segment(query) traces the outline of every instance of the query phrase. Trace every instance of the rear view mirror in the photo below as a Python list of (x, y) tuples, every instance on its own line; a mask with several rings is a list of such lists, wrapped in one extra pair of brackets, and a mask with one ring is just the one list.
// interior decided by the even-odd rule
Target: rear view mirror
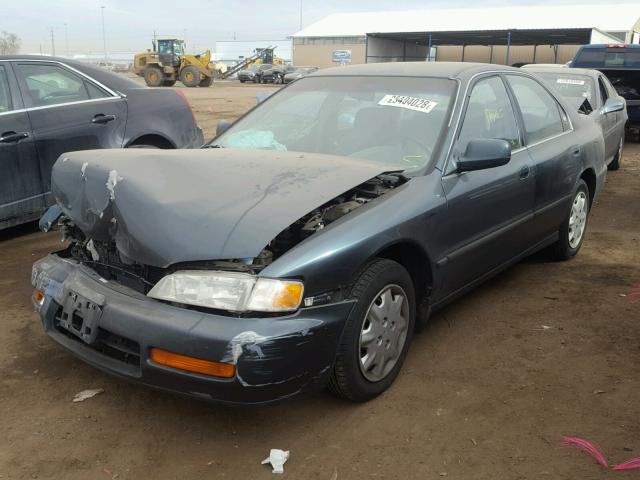
[(605, 103), (603, 109), (603, 113), (606, 114), (621, 111), (625, 109), (625, 104), (624, 100), (617, 99), (613, 98), (609, 98)]
[(231, 125), (232, 123), (228, 121), (223, 119), (218, 122), (216, 129), (216, 136), (218, 136), (225, 132)]
[(508, 141), (500, 139), (473, 139), (469, 141), (464, 154), (456, 161), (457, 171), (461, 172), (479, 170), (491, 168), (507, 164), (510, 160), (511, 156), (511, 147)]

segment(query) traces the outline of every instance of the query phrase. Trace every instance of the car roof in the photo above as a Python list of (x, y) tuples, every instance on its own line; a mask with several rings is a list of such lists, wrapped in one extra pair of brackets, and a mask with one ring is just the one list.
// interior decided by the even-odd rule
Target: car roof
[(55, 62), (61, 63), (69, 66), (92, 78), (113, 90), (118, 91), (125, 92), (132, 89), (146, 88), (145, 87), (122, 75), (117, 74), (95, 65), (88, 63), (66, 58), (49, 56), (31, 55), (0, 55), (0, 61), (32, 61)]
[(520, 72), (518, 68), (492, 64), (464, 62), (422, 62), (402, 62), (374, 63), (323, 69), (308, 76), (310, 77), (325, 76), (405, 76), (428, 77), (457, 78), (466, 78), (485, 71)]
[(581, 46), (584, 49), (597, 49), (616, 48), (623, 49), (627, 48), (632, 49), (636, 49), (640, 48), (640, 45), (636, 44), (589, 44)]
[(577, 68), (556, 67), (546, 66), (537, 67), (533, 66), (529, 66), (526, 70), (531, 72), (538, 73), (551, 73), (567, 75), (572, 75), (570, 74), (587, 76), (595, 78), (599, 75), (598, 71), (593, 69)]

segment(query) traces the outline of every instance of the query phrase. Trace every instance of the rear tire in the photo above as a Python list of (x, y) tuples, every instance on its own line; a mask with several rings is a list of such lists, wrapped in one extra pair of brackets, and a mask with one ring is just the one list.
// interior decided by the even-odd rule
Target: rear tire
[(624, 146), (624, 142), (625, 140), (624, 135), (623, 133), (620, 143), (619, 148), (613, 160), (608, 166), (608, 170), (613, 171), (619, 170), (621, 166), (622, 162), (622, 158)]
[(245, 83), (246, 80), (242, 79), (240, 79), (240, 83)]
[(196, 67), (192, 66), (185, 66), (180, 72), (180, 81), (187, 87), (196, 87), (200, 84), (201, 80), (201, 73)]
[(560, 227), (559, 232), (559, 239), (552, 247), (552, 254), (555, 260), (567, 260), (575, 256), (582, 246), (586, 232), (590, 207), (590, 196), (588, 187), (584, 180), (580, 179), (572, 200), (571, 207), (565, 220)]
[(351, 298), (355, 299), (356, 303), (346, 323), (337, 350), (335, 362), (329, 380), (328, 387), (334, 394), (356, 402), (362, 402), (372, 399), (383, 392), (393, 383), (399, 372), (406, 356), (413, 335), (416, 314), (414, 286), (411, 278), (406, 269), (396, 262), (386, 259), (376, 259), (360, 274), (351, 291)]
[(212, 85), (213, 81), (213, 77), (210, 77), (204, 76), (200, 82), (199, 86), (202, 87), (208, 87)]
[(147, 67), (144, 71), (144, 76), (145, 82), (148, 86), (153, 87), (158, 87), (162, 85), (164, 80), (164, 74), (161, 68), (157, 66), (152, 65)]

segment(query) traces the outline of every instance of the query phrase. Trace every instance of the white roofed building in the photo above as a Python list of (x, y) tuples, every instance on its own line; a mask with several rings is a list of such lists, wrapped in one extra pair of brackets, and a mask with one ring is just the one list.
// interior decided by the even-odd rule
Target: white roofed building
[(474, 61), (505, 64), (524, 63), (565, 63), (571, 59), (580, 45), (591, 43), (640, 43), (640, 2), (633, 4), (601, 5), (555, 5), (415, 10), (333, 14), (312, 24), (293, 35), (293, 59), (295, 64), (330, 66), (342, 63), (355, 63), (401, 61)]

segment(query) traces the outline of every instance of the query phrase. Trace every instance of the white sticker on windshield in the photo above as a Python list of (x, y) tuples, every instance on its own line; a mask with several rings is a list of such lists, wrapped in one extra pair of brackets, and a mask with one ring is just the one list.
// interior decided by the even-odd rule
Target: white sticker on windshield
[(427, 99), (417, 97), (398, 95), (385, 95), (378, 103), (378, 105), (399, 107), (421, 112), (425, 113), (429, 113), (436, 107), (438, 103)]
[(570, 79), (564, 78), (558, 78), (557, 81), (558, 84), (562, 84), (581, 85), (585, 85), (585, 80)]

